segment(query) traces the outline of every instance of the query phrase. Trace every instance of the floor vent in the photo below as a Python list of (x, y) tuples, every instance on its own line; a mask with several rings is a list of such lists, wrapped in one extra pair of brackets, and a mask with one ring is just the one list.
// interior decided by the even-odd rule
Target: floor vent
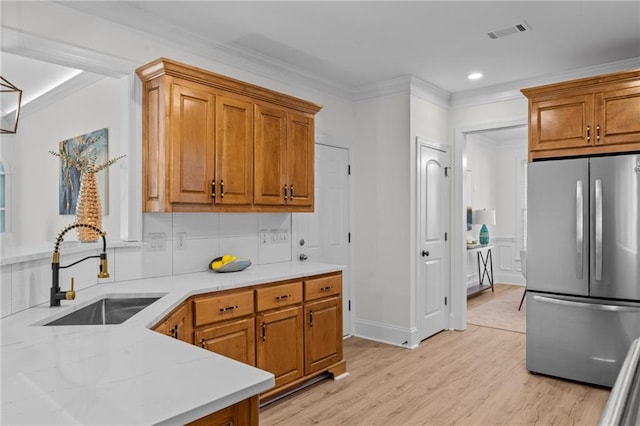
[(491, 39), (495, 39), (527, 31), (531, 31), (531, 27), (529, 25), (526, 21), (522, 21), (522, 22), (500, 29), (492, 31), (487, 33)]

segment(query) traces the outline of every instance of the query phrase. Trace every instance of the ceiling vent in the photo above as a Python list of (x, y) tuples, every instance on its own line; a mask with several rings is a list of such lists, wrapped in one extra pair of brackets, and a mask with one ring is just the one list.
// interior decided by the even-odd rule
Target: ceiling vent
[(487, 33), (491, 39), (495, 39), (511, 35), (528, 31), (531, 31), (531, 27), (529, 25), (526, 21), (520, 21), (522, 22), (504, 28), (492, 31)]

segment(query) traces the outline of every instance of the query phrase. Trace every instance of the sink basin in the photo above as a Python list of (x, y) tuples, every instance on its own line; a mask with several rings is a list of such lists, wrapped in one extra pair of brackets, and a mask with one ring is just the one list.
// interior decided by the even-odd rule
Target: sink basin
[(160, 297), (106, 297), (59, 318), (44, 324), (46, 326), (76, 325), (95, 325), (120, 324), (133, 316), (154, 302), (160, 299)]

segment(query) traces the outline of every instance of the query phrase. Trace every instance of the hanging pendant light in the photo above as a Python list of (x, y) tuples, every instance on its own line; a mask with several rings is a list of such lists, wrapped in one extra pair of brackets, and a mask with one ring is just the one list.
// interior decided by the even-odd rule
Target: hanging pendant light
[(3, 121), (0, 130), (0, 134), (16, 134), (18, 122), (20, 112), (22, 95), (22, 90), (21, 90), (1, 76), (0, 77), (0, 92), (2, 99), (2, 104), (5, 104), (5, 99), (9, 105), (14, 103), (9, 101), (16, 97), (15, 110), (5, 116), (9, 117), (12, 113), (14, 115), (12, 120), (13, 124), (6, 129), (4, 122), (5, 117), (2, 117)]

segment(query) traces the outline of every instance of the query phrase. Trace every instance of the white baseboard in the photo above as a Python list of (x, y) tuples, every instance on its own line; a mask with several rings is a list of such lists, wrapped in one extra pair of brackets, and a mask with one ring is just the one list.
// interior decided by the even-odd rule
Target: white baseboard
[(419, 343), (418, 332), (416, 328), (409, 329), (383, 323), (359, 319), (354, 320), (354, 332), (355, 336), (383, 343), (411, 349), (416, 348)]

